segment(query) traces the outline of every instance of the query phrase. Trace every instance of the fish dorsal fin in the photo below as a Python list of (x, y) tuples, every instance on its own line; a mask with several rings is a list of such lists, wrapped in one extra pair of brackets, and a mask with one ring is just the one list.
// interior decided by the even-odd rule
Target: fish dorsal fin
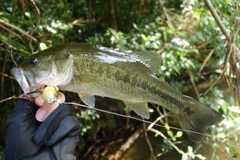
[(152, 72), (153, 70), (153, 73), (156, 69), (163, 61), (162, 57), (158, 54), (154, 52), (146, 51), (142, 51), (140, 52), (135, 52), (132, 54), (136, 54), (139, 58), (141, 60), (147, 64), (148, 66), (149, 64), (149, 66)]
[(80, 98), (84, 103), (84, 104), (88, 105), (88, 106), (93, 108), (95, 105), (95, 97), (92, 95), (84, 93), (78, 93), (78, 94)]
[(132, 102), (124, 101), (124, 104), (128, 106), (135, 112), (142, 117), (146, 119), (149, 119), (150, 118), (149, 113), (147, 102)]

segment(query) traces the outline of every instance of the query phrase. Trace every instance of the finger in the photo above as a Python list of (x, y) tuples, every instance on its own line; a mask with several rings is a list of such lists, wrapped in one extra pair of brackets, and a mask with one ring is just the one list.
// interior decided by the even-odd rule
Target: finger
[(41, 98), (37, 99), (35, 102), (35, 103), (37, 102), (38, 104), (42, 104), (38, 110), (36, 114), (36, 119), (41, 122), (42, 122), (56, 109), (59, 105), (61, 103), (65, 101), (65, 97), (63, 93), (59, 92), (58, 93), (58, 98), (57, 102), (52, 104), (48, 104), (44, 103), (43, 99)]
[(34, 99), (35, 104), (39, 106), (40, 107), (44, 105), (44, 101), (42, 95), (41, 94)]
[(49, 115), (57, 108), (59, 104), (53, 103), (55, 104), (45, 104), (37, 110), (36, 114), (35, 118), (36, 116), (36, 118), (39, 122), (43, 122), (47, 117)]

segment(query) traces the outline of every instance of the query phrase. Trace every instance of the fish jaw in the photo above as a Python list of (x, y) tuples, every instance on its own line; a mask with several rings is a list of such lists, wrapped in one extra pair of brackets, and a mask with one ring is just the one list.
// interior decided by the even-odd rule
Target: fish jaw
[(18, 83), (21, 87), (25, 95), (30, 99), (37, 97), (40, 93), (39, 92), (40, 89), (44, 87), (45, 86), (37, 83), (36, 82), (34, 78), (34, 75), (31, 73), (30, 72), (26, 74), (24, 74), (24, 72), (21, 68), (17, 67), (16, 67), (12, 69), (12, 73)]

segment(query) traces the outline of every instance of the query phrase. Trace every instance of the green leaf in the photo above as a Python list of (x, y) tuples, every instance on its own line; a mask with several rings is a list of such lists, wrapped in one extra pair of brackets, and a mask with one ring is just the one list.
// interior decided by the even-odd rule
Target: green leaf
[(132, 109), (128, 106), (125, 106), (124, 109), (124, 111), (129, 113), (131, 110)]
[(188, 153), (193, 154), (193, 148), (190, 146), (188, 146)]
[(53, 34), (56, 34), (57, 32), (57, 30), (49, 26), (46, 26), (46, 29)]
[(173, 138), (174, 136), (172, 131), (167, 131), (167, 132), (169, 136), (169, 137)]
[(3, 19), (4, 21), (9, 23), (10, 21), (13, 26), (14, 24), (12, 23), (24, 24), (29, 25), (28, 21), (25, 20), (20, 17), (18, 17), (11, 15), (8, 14), (3, 12), (0, 12), (0, 19)]
[(31, 18), (31, 16), (30, 12), (25, 12), (25, 15), (29, 18)]
[(221, 106), (222, 109), (224, 114), (227, 114), (228, 110), (228, 106), (229, 106), (227, 102), (226, 101), (222, 101)]
[(4, 42), (7, 42), (9, 40), (8, 37), (1, 35), (0, 36), (0, 40)]
[(188, 160), (188, 156), (185, 152), (183, 155), (182, 153), (182, 157), (181, 160)]
[(177, 138), (178, 138), (182, 137), (183, 133), (182, 131), (178, 131), (175, 136)]
[(239, 154), (238, 152), (234, 152), (233, 155), (234, 158), (236, 158), (240, 155)]
[(14, 48), (14, 49), (19, 51), (25, 54), (30, 55), (30, 53), (28, 49), (23, 45), (19, 43), (16, 41), (14, 41), (10, 39), (5, 36), (1, 35), (0, 38), (1, 41), (8, 44)]

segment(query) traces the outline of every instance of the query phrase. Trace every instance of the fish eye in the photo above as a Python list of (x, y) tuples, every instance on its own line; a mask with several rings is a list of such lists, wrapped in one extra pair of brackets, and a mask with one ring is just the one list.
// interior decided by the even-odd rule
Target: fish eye
[(31, 66), (35, 66), (38, 62), (38, 59), (36, 58), (31, 58), (29, 62), (29, 63)]

